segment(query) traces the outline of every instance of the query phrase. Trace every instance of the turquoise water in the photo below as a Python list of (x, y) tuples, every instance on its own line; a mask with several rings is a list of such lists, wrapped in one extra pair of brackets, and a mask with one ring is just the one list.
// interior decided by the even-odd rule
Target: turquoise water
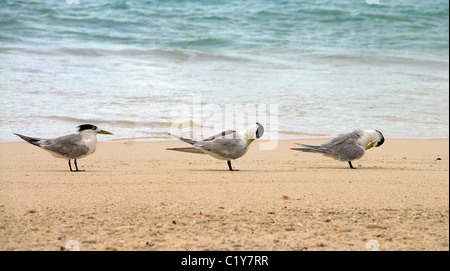
[[(193, 121), (194, 134), (199, 136), (200, 128), (240, 129), (242, 125), (230, 122), (231, 115), (243, 112), (238, 105), (249, 105), (256, 109), (267, 108), (266, 114), (277, 114), (277, 123), (262, 114), (248, 117), (248, 122), (263, 119), (281, 139), (320, 135), (333, 135), (358, 128), (379, 129), (388, 137), (449, 137), (449, 1), (382, 1), (378, 4), (369, 4), (365, 1), (340, 0), (336, 1), (265, 1), (261, 0), (235, 1), (81, 1), (72, 0), (34, 1), (0, 1), (0, 140), (16, 140), (12, 132), (47, 137), (73, 132), (75, 126), (89, 121), (115, 133), (114, 139), (131, 138), (149, 140), (163, 139), (173, 123)], [(196, 104), (203, 110), (201, 117), (194, 116)], [(277, 111), (269, 110), (271, 104), (276, 105)]]

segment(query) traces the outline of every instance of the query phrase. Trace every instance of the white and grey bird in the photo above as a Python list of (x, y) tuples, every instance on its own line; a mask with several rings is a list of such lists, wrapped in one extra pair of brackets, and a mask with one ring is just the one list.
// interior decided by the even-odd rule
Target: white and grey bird
[(354, 169), (351, 161), (359, 159), (365, 155), (365, 151), (373, 147), (380, 147), (385, 141), (383, 134), (377, 130), (368, 130), (358, 129), (354, 131), (346, 134), (341, 134), (329, 141), (316, 146), (295, 143), (298, 145), (303, 147), (301, 148), (290, 148), (293, 150), (306, 152), (319, 153), (341, 161), (347, 161), (351, 169)]
[(195, 147), (181, 148), (168, 148), (168, 150), (187, 152), (192, 153), (207, 154), (215, 158), (222, 160), (226, 160), (230, 171), (234, 171), (231, 164), (231, 160), (238, 159), (247, 153), (250, 144), (255, 140), (260, 138), (264, 132), (264, 128), (261, 124), (257, 123), (250, 126), (241, 132), (237, 132), (233, 130), (228, 130), (214, 136), (201, 140), (197, 141), (169, 134), (181, 140), (194, 146)]
[(29, 143), (48, 151), (55, 157), (69, 160), (68, 161), (70, 171), (73, 171), (70, 160), (73, 159), (75, 164), (75, 171), (85, 171), (78, 169), (76, 160), (87, 156), (93, 153), (96, 149), (97, 140), (96, 135), (99, 134), (104, 134), (113, 135), (109, 131), (101, 130), (94, 125), (90, 124), (84, 124), (77, 127), (78, 129), (78, 134), (72, 134), (51, 139), (45, 139), (25, 136), (13, 133)]

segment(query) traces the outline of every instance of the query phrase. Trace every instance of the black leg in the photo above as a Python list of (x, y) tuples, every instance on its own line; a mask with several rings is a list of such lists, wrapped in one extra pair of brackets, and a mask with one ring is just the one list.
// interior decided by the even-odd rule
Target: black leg
[(77, 166), (77, 162), (75, 158), (74, 160), (77, 173), (79, 171), (85, 171), (83, 170), (79, 170)]
[(69, 159), (68, 163), (71, 173), (73, 171), (71, 165), (70, 159)]
[(348, 163), (351, 169), (355, 169), (352, 164), (351, 161), (348, 161)]
[(240, 171), (238, 170), (234, 170), (231, 165), (231, 161), (229, 160), (228, 159), (227, 163), (230, 171)]

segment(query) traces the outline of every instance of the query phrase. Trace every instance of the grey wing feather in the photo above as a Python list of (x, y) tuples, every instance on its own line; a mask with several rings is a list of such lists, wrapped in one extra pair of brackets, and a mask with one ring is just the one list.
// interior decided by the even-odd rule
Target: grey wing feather
[(325, 154), (332, 155), (332, 153), (328, 150), (327, 149), (320, 146), (307, 145), (298, 143), (296, 143), (294, 144), (304, 147), (302, 148), (291, 148), (291, 150), (296, 150), (306, 152), (322, 153)]
[(240, 157), (245, 154), (247, 150), (242, 144), (241, 140), (235, 139), (215, 139), (217, 140), (207, 142), (201, 141), (202, 142), (197, 142), (195, 146), (200, 148), (213, 154), (216, 158), (223, 159), (236, 159)]
[(321, 144), (317, 146), (315, 146), (295, 143), (304, 148), (292, 148), (292, 150), (296, 150), (306, 152), (322, 153), (322, 154), (331, 156), (337, 159), (345, 161), (349, 161), (361, 158), (364, 155), (365, 149), (355, 143), (359, 138), (358, 134), (353, 132), (346, 134), (341, 134), (327, 142)]
[(189, 144), (194, 145), (196, 144), (194, 143), (198, 142), (190, 139), (189, 139), (174, 135), (169, 133), (169, 135), (170, 135)]
[(322, 144), (319, 146), (328, 150), (338, 159), (342, 160), (349, 161), (361, 158), (365, 152), (364, 148), (356, 144), (356, 142), (359, 138), (359, 135), (354, 132), (343, 134), (339, 135), (328, 142)]
[[(246, 148), (242, 146), (241, 140), (235, 139), (225, 139), (212, 137), (207, 139), (203, 141), (197, 141), (170, 134), (168, 134), (194, 146), (197, 148), (173, 148), (168, 150), (174, 150), (187, 152), (198, 153), (204, 153), (203, 150), (213, 157), (220, 159), (236, 159), (240, 157), (246, 153)], [(225, 135), (232, 133), (225, 132)], [(221, 133), (220, 136), (224, 136), (224, 133)]]
[(204, 153), (202, 150), (195, 147), (191, 147), (187, 148), (167, 148), (167, 150), (171, 150), (185, 152), (201, 154), (205, 154)]
[(353, 143), (345, 143), (334, 147), (331, 151), (337, 158), (341, 160), (350, 161), (361, 158), (364, 155), (365, 151), (362, 147)]
[(327, 142), (321, 144), (318, 146), (322, 146), (328, 148), (331, 146), (334, 146), (339, 145), (344, 143), (346, 144), (350, 143), (354, 143), (359, 139), (359, 135), (354, 132), (350, 132), (352, 133), (342, 134), (340, 134), (336, 137)]
[(82, 138), (80, 134), (70, 134), (72, 135), (63, 136), (58, 138), (52, 139), (43, 140), (40, 146), (45, 149), (59, 154), (68, 158), (75, 159), (79, 157), (88, 153), (89, 149), (87, 146), (78, 144)]
[(43, 140), (40, 138), (36, 138), (25, 136), (20, 134), (14, 133), (14, 135), (16, 135), (20, 137), (22, 139), (26, 141), (31, 144), (38, 146), (40, 146), (39, 141)]
[[(167, 150), (171, 150), (185, 152), (201, 154), (204, 154), (204, 152), (200, 149), (196, 147), (191, 147), (187, 148), (167, 148)], [(196, 141), (178, 136), (168, 133), (170, 135), (182, 141), (195, 146), (197, 142), (198, 141)]]

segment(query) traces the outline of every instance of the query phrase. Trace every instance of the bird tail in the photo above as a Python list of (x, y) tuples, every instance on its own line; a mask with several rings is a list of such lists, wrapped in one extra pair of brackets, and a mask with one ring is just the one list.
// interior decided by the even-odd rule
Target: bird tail
[(187, 152), (191, 153), (204, 154), (204, 152), (200, 149), (194, 147), (190, 147), (188, 148), (168, 148), (165, 150), (171, 150), (176, 151)]
[(169, 133), (169, 135), (174, 137), (178, 139), (183, 141), (192, 145), (195, 145), (196, 141), (189, 139), (174, 135)]
[(308, 145), (296, 143), (294, 144), (298, 145), (303, 147), (301, 148), (291, 148), (291, 150), (293, 150), (305, 152), (324, 153), (327, 153), (324, 149), (319, 146)]
[(26, 136), (19, 134), (13, 133), (18, 136), (22, 139), (26, 141), (31, 144), (38, 146), (40, 146), (40, 145), (39, 141), (42, 139), (38, 138), (35, 138)]

